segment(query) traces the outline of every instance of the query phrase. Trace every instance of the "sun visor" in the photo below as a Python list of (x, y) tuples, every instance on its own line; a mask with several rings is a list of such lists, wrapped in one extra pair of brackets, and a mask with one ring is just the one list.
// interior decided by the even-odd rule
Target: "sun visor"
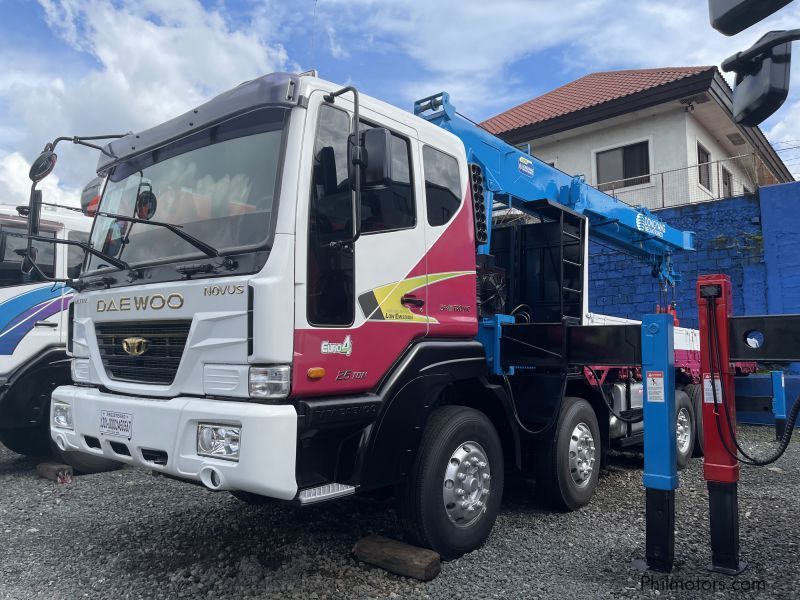
[(131, 133), (106, 145), (98, 160), (97, 175), (103, 175), (117, 163), (128, 158), (159, 147), (189, 134), (203, 129), (234, 116), (268, 105), (278, 105), (293, 106), (298, 103), (299, 76), (291, 73), (272, 73), (241, 84), (236, 87), (217, 96), (208, 102), (186, 113), (147, 130), (136, 134)]

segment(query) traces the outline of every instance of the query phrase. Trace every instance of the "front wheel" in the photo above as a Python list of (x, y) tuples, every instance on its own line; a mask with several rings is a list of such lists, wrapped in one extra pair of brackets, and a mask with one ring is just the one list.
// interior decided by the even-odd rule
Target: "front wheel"
[(426, 426), (412, 472), (399, 491), (399, 512), (406, 539), (413, 544), (434, 549), (444, 560), (452, 560), (481, 546), (489, 536), (500, 507), (504, 482), (504, 471), (502, 447), (498, 434), (487, 416), (476, 410), (459, 406), (446, 406), (435, 410), (431, 415)]
[(0, 442), (10, 450), (20, 455), (37, 457), (40, 456), (46, 456), (50, 454), (50, 434), (49, 429), (42, 427), (35, 428), (4, 430), (0, 430)]

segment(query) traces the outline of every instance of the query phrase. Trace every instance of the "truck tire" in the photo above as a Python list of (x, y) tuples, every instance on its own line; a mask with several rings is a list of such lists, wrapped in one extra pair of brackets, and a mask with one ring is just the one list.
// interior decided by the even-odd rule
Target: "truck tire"
[(433, 549), (445, 560), (452, 560), (480, 547), (488, 538), (500, 508), (504, 482), (504, 468), (502, 447), (498, 434), (488, 417), (477, 410), (460, 406), (445, 406), (435, 410), (428, 419), (411, 474), (398, 490), (399, 514), (406, 539), (412, 544)]
[(585, 399), (574, 397), (564, 397), (556, 429), (555, 439), (542, 444), (534, 459), (535, 471), (538, 487), (547, 503), (558, 510), (573, 511), (585, 506), (591, 500), (598, 482), (602, 450), (599, 426), (594, 410)]
[(51, 454), (49, 429), (41, 427), (33, 428), (0, 430), (0, 442), (13, 452), (26, 456), (48, 456)]
[(54, 455), (65, 464), (71, 466), (76, 474), (93, 474), (121, 469), (123, 463), (106, 458), (93, 456), (82, 452), (66, 451), (60, 450), (55, 444), (51, 442), (51, 447)]
[(693, 457), (699, 457), (704, 455), (703, 413), (702, 412), (703, 405), (702, 394), (702, 387), (698, 384), (689, 384), (684, 387), (684, 391), (688, 396), (694, 409), (695, 419), (695, 440), (693, 452)]
[(676, 444), (677, 466), (678, 470), (682, 470), (686, 468), (693, 453), (696, 435), (696, 427), (695, 410), (689, 397), (685, 391), (676, 389), (675, 396), (676, 426)]

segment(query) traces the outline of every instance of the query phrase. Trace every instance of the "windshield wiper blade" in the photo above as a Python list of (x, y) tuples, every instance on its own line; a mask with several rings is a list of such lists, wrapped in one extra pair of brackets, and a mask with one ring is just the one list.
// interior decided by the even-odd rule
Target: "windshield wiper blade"
[(156, 221), (103, 212), (97, 212), (96, 214), (102, 216), (134, 223), (139, 223), (163, 227), (169, 230), (211, 258), (217, 258), (221, 257), (219, 250), (182, 230), (182, 226)]

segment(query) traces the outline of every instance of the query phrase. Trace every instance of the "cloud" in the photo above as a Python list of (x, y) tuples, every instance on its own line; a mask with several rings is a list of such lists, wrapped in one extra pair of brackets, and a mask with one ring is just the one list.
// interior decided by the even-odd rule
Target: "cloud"
[(485, 118), (548, 90), (540, 81), (558, 79), (564, 82), (598, 70), (670, 66), (717, 65), (728, 56), (747, 47), (768, 30), (794, 28), (800, 21), (800, 6), (791, 5), (732, 39), (714, 31), (709, 23), (707, 2), (698, 0), (578, 0), (567, 2), (560, 0), (495, 0), (488, 2), (457, 0), (440, 0), (433, 10), (429, 4), (408, 0), (320, 0), (320, 21), (333, 22), (351, 47), (359, 43), (364, 52), (391, 54), (396, 51), (411, 59), (418, 67), (411, 77), (401, 82), (404, 103), (445, 89), (459, 91), (452, 94), (458, 106), (474, 118)]
[[(17, 206), (27, 204), (31, 186), (28, 174), (30, 163), (18, 152), (4, 154), (0, 153), (0, 204)], [(79, 207), (80, 190), (69, 187), (64, 187), (56, 175), (52, 175), (38, 184), (38, 189), (43, 190), (43, 197), (45, 202)]]
[(342, 44), (337, 40), (335, 28), (330, 24), (326, 24), (326, 31), (328, 36), (330, 51), (332, 56), (337, 59), (345, 59), (349, 57), (349, 54)]
[[(10, 51), (0, 49), (0, 63), (8, 66), (0, 76), (0, 108), (5, 103), (6, 121), (16, 124), (0, 138), (0, 149), (10, 153), (9, 141), (13, 140), (15, 150), (30, 161), (46, 142), (59, 135), (88, 135), (142, 130), (184, 112), (212, 96), (258, 75), (286, 68), (290, 62), (285, 48), (264, 35), (266, 16), (259, 13), (258, 20), (234, 22), (220, 11), (206, 9), (198, 0), (171, 0), (167, 2), (152, 0), (109, 2), (98, 0), (39, 0), (45, 19), (52, 32), (73, 51), (86, 58), (88, 66), (77, 76), (63, 77), (56, 68), (48, 68), (38, 56), (16, 54), (11, 61)], [(67, 186), (77, 189), (93, 177), (97, 156), (94, 151), (60, 144), (57, 172)], [(5, 188), (5, 193), (20, 194), (20, 188)], [(13, 198), (12, 203), (23, 202), (26, 196)], [(9, 168), (10, 160), (6, 155), (3, 168)]]

